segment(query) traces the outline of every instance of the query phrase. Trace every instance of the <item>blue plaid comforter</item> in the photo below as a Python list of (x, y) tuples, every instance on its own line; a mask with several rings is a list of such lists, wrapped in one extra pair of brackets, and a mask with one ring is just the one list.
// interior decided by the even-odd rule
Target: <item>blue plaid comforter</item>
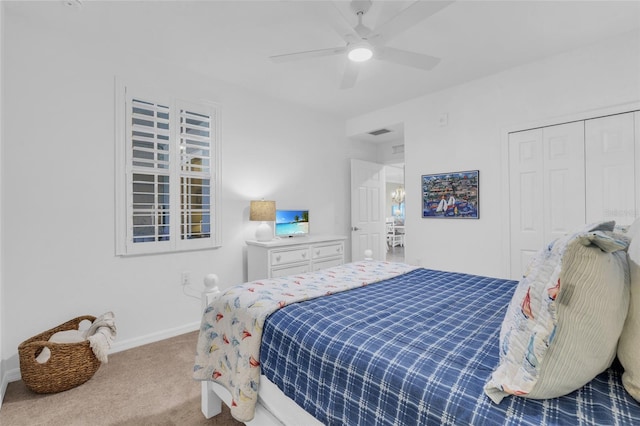
[(582, 388), (564, 397), (548, 400), (533, 400), (509, 396), (497, 406), (483, 393), (483, 387), (498, 362), (498, 343), (500, 326), (517, 282), (457, 273), (419, 269), (396, 278), (329, 296), (290, 305), (273, 313), (265, 323), (260, 357), (262, 372), (288, 396), (323, 423), (330, 425), (491, 425), (498, 424), (521, 425), (640, 425), (640, 405), (628, 395), (621, 384), (619, 368), (613, 367)]

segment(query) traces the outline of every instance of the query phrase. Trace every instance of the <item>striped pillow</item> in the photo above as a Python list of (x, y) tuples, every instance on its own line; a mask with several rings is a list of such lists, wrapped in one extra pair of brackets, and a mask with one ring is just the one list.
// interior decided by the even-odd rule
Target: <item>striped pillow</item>
[(485, 387), (485, 393), (497, 404), (506, 396), (515, 395), (537, 399), (553, 398), (567, 394), (581, 387), (610, 366), (616, 354), (617, 343), (625, 320), (629, 302), (629, 277), (625, 250), (629, 241), (610, 232), (613, 228), (613, 222), (591, 226), (575, 234), (560, 238), (536, 255), (528, 272), (517, 287), (502, 325), (500, 337), (500, 361)]
[[(622, 381), (625, 388), (633, 398), (640, 402), (640, 226), (632, 226), (629, 230), (629, 235), (631, 242), (628, 251), (628, 255), (630, 274), (630, 291), (631, 297), (628, 315), (619, 341), (617, 354), (620, 361), (625, 370), (622, 377)], [(635, 222), (640, 224), (640, 218)]]

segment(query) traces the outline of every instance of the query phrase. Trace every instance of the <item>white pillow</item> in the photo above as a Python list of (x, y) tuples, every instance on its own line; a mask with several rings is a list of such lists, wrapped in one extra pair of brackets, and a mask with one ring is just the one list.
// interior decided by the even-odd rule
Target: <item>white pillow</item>
[(640, 402), (640, 225), (640, 219), (637, 219), (629, 229), (628, 236), (632, 239), (628, 250), (628, 254), (630, 274), (630, 290), (631, 296), (629, 309), (625, 324), (619, 342), (617, 355), (625, 371), (622, 377), (622, 381), (625, 388), (633, 398)]
[[(65, 330), (57, 332), (52, 335), (48, 341), (55, 343), (76, 343), (81, 342), (85, 340), (84, 335), (84, 331), (72, 329), (73, 330)], [(41, 364), (46, 363), (49, 359), (51, 355), (51, 351), (48, 347), (44, 347), (40, 353), (36, 358), (36, 361)]]
[(618, 237), (609, 232), (615, 224), (595, 224), (578, 233), (560, 238), (536, 255), (529, 271), (517, 287), (502, 325), (500, 337), (500, 362), (485, 387), (485, 393), (497, 404), (507, 395), (516, 395), (537, 399), (553, 398), (567, 394), (581, 387), (610, 366), (616, 354), (617, 343), (626, 317), (629, 301), (629, 279), (626, 253), (627, 239)]

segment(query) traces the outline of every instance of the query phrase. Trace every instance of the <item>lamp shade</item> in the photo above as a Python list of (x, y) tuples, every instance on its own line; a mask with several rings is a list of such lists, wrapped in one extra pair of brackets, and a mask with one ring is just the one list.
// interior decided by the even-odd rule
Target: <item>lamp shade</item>
[(276, 212), (275, 201), (250, 201), (250, 221), (275, 221), (276, 217)]

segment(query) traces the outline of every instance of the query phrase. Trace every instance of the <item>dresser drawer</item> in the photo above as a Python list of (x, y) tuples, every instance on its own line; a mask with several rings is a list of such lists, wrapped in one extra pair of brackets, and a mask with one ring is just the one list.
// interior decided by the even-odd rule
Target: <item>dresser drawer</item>
[(339, 258), (317, 261), (313, 263), (312, 267), (312, 271), (317, 271), (321, 269), (329, 268), (342, 265), (344, 262), (342, 257), (339, 257)]
[(310, 259), (309, 254), (309, 248), (298, 248), (300, 249), (286, 250), (282, 250), (272, 251), (270, 257), (271, 262), (271, 266), (275, 266), (282, 265), (304, 261), (308, 261)]
[(337, 243), (339, 244), (334, 244), (318, 246), (314, 246), (311, 248), (312, 252), (312, 258), (317, 259), (342, 255), (344, 249), (342, 243)]
[(280, 268), (275, 268), (271, 270), (271, 274), (270, 278), (276, 278), (285, 276), (305, 273), (310, 271), (310, 265), (307, 263), (298, 265)]

